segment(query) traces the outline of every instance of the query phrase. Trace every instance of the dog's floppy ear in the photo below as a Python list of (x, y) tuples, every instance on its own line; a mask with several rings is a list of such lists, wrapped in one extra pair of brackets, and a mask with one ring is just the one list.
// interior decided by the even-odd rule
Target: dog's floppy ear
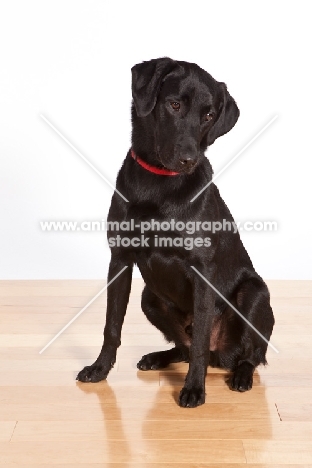
[(230, 131), (233, 128), (237, 121), (240, 113), (235, 101), (232, 97), (227, 90), (225, 83), (219, 83), (220, 91), (220, 107), (217, 119), (214, 124), (211, 128), (208, 133), (208, 145), (213, 144), (216, 139)]
[(176, 68), (179, 67), (177, 62), (165, 56), (164, 58), (154, 59), (140, 63), (132, 67), (132, 94), (136, 111), (139, 117), (145, 117), (152, 111), (156, 103), (158, 94), (162, 83), (166, 76)]

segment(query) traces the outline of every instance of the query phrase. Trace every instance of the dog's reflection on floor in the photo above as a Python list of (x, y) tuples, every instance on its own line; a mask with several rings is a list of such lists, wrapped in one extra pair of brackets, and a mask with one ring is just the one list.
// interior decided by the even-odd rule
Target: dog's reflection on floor
[[(106, 436), (104, 436), (105, 447), (103, 451), (103, 455), (105, 466), (115, 468), (116, 466), (116, 457), (118, 461), (123, 463), (124, 467), (130, 466), (128, 464), (132, 459), (132, 453), (129, 442), (129, 436), (125, 433), (125, 429), (123, 425), (123, 421), (121, 409), (117, 402), (116, 395), (106, 380), (98, 384), (82, 384), (77, 381), (77, 387), (86, 394), (96, 394), (98, 397), (103, 416), (104, 429)], [(103, 442), (99, 441), (99, 445)]]
[[(270, 439), (272, 431), (268, 405), (263, 387), (259, 387), (260, 380), (259, 375), (255, 374), (254, 389), (243, 394), (232, 392), (225, 385), (229, 378), (228, 374), (216, 371), (210, 372), (207, 381), (207, 403), (199, 409), (185, 409), (178, 406), (179, 393), (184, 381), (185, 373), (170, 370), (160, 373), (160, 388), (157, 381), (158, 372), (137, 372), (137, 374), (125, 379), (130, 385), (120, 384), (111, 373), (111, 385), (106, 381), (96, 384), (76, 384), (86, 394), (97, 394), (103, 417), (105, 445), (103, 443), (103, 457), (107, 466), (115, 467), (118, 462), (129, 468), (141, 463), (177, 463), (184, 459), (184, 463), (198, 463), (207, 462), (213, 455), (211, 446), (224, 444), (226, 453), (222, 449), (224, 457), (230, 456), (232, 439), (253, 438), (251, 437)], [(174, 460), (174, 452), (177, 447), (180, 451)], [(233, 415), (231, 411), (237, 412), (237, 417)], [(254, 390), (254, 397), (250, 396)], [(238, 406), (243, 411), (237, 410)]]

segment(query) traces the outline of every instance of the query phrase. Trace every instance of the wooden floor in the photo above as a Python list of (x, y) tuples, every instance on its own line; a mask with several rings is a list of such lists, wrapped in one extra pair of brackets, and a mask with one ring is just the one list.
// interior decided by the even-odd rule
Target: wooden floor
[(27, 468), (41, 467), (92, 468), (102, 467), (169, 468), (218, 467), (239, 468), (245, 466), (256, 468), (285, 466), (294, 467), (312, 467), (312, 313), (312, 281), (269, 281), (276, 321), (272, 342), (280, 350), (278, 355), (271, 348), (268, 352), (269, 367), (259, 369), (255, 376), (253, 390), (243, 394), (230, 391), (226, 384), (226, 372), (210, 368), (207, 378), (206, 404), (196, 409), (182, 409), (176, 403), (187, 369), (187, 364), (176, 364), (163, 371), (140, 372), (136, 368), (136, 362), (145, 353), (167, 347), (160, 333), (147, 323), (140, 309), (141, 280), (134, 280), (132, 291), (116, 365), (106, 381), (95, 384), (83, 384), (75, 381), (76, 374), (84, 365), (92, 363), (97, 356), (101, 345), (106, 301), (105, 294), (97, 299), (46, 351), (39, 355), (40, 351), (49, 341), (106, 283), (97, 281), (0, 281), (0, 468), (22, 467)]

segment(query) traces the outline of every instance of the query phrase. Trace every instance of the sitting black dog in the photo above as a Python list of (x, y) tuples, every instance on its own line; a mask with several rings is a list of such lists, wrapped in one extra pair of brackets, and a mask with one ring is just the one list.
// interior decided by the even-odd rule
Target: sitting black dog
[[(136, 262), (146, 284), (142, 296), (142, 308), (147, 317), (164, 335), (167, 340), (175, 345), (172, 349), (144, 355), (137, 365), (140, 370), (158, 369), (180, 361), (189, 362), (189, 368), (179, 401), (181, 407), (195, 407), (205, 402), (205, 378), (208, 364), (231, 370), (233, 374), (230, 385), (233, 390), (246, 391), (252, 387), (255, 366), (266, 363), (266, 351), (274, 323), (268, 289), (261, 277), (257, 274), (237, 232), (227, 230), (210, 233), (207, 243), (207, 232), (201, 227), (203, 222), (225, 220), (232, 224), (233, 219), (216, 186), (212, 183), (197, 197), (198, 192), (212, 180), (213, 170), (203, 152), (219, 137), (230, 131), (239, 117), (239, 111), (225, 84), (216, 81), (206, 72), (195, 64), (163, 58), (137, 64), (132, 69), (132, 91), (133, 95), (132, 116), (132, 148), (127, 155), (117, 178), (117, 190), (128, 199), (128, 204), (116, 191), (113, 196), (108, 218), (111, 223), (135, 220), (134, 231), (121, 233), (119, 240), (128, 237), (127, 242), (117, 242), (112, 229), (108, 232), (111, 254), (108, 282), (125, 269), (108, 287), (107, 312), (103, 347), (95, 363), (84, 368), (76, 378), (83, 382), (95, 382), (105, 379), (115, 362), (131, 287), (132, 267)], [(148, 239), (138, 246), (137, 240), (140, 236), (140, 224), (147, 220), (167, 221), (194, 222), (198, 229), (193, 236), (193, 248), (185, 248), (185, 242), (191, 237), (185, 232), (177, 231), (172, 223), (165, 234), (167, 246), (159, 245), (159, 232), (150, 231)], [(246, 320), (242, 319), (235, 309), (239, 311)]]

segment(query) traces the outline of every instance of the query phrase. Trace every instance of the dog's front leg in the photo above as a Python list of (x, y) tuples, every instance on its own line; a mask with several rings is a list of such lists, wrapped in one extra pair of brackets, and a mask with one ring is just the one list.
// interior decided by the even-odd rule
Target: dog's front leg
[(108, 276), (108, 283), (126, 266), (128, 267), (108, 286), (107, 293), (107, 303), (106, 322), (104, 330), (104, 342), (100, 353), (96, 361), (91, 366), (87, 366), (78, 373), (77, 380), (84, 382), (97, 382), (106, 378), (109, 372), (114, 365), (116, 358), (117, 349), (120, 345), (121, 331), (130, 294), (133, 264), (128, 262), (123, 261), (119, 258), (112, 257), (110, 264)]
[[(193, 324), (192, 341), (190, 346), (189, 369), (185, 380), (185, 384), (180, 393), (179, 400), (180, 407), (195, 407), (205, 403), (205, 380), (209, 358), (209, 346), (213, 319), (215, 312), (215, 293), (194, 271), (193, 288), (194, 313)], [(203, 274), (208, 280), (213, 282), (213, 268), (206, 270)]]

